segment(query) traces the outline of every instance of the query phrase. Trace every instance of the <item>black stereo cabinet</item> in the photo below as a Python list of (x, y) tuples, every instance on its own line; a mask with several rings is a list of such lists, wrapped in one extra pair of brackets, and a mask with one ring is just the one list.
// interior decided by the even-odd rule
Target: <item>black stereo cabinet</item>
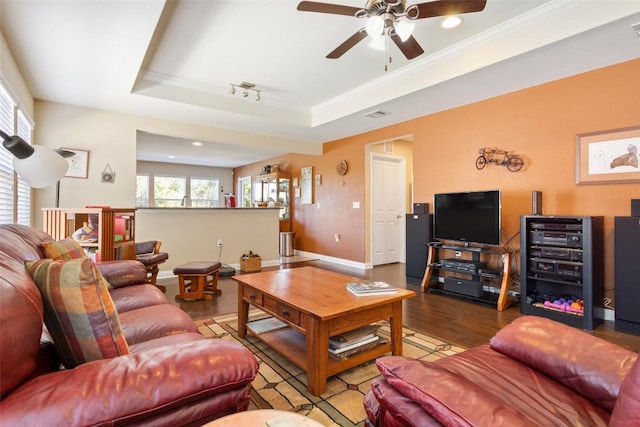
[(640, 335), (640, 216), (634, 217), (615, 217), (614, 245), (615, 285), (615, 330)]
[(414, 213), (406, 215), (406, 279), (408, 284), (420, 284), (424, 275), (427, 262), (428, 252), (428, 245), (431, 240), (432, 230), (432, 221), (433, 215), (428, 213)]
[[(604, 242), (603, 216), (521, 216), (521, 313), (541, 316), (576, 327), (588, 330), (593, 330), (604, 321)], [(570, 312), (544, 306), (544, 300), (553, 297), (559, 297), (573, 296), (583, 300), (583, 313)]]

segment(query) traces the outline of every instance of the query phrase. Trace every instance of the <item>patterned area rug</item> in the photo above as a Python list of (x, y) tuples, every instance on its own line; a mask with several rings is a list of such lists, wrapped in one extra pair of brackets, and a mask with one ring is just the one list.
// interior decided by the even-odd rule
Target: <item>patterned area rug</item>
[[(253, 383), (252, 402), (250, 409), (275, 409), (295, 412), (309, 417), (327, 426), (363, 426), (366, 415), (363, 404), (364, 395), (370, 390), (370, 381), (380, 375), (374, 361), (368, 362), (329, 378), (326, 392), (319, 396), (314, 396), (307, 391), (306, 374), (255, 337), (249, 334), (243, 340), (237, 336), (237, 313), (201, 320), (196, 322), (201, 333), (207, 337), (236, 341), (252, 351), (260, 363), (259, 373)], [(403, 355), (417, 359), (434, 360), (464, 351), (464, 349), (403, 327)], [(249, 314), (250, 321), (268, 317), (265, 313), (259, 310), (251, 310)], [(381, 321), (378, 335), (389, 338), (390, 332), (388, 325)]]

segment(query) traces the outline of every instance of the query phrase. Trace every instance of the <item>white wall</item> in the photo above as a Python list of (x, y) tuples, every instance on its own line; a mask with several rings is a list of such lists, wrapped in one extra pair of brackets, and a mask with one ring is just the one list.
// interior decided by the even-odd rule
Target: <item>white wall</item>
[[(169, 254), (169, 260), (160, 266), (162, 276), (171, 275), (174, 267), (191, 261), (220, 261), (224, 264), (229, 264), (238, 269), (241, 255), (251, 250), (262, 257), (263, 266), (279, 264), (279, 222), (277, 209), (259, 208), (232, 209), (216, 208), (210, 209), (188, 208), (157, 208), (153, 209), (139, 209), (136, 213), (136, 241), (162, 240), (161, 250)], [(222, 255), (217, 244), (218, 239), (223, 241)]]

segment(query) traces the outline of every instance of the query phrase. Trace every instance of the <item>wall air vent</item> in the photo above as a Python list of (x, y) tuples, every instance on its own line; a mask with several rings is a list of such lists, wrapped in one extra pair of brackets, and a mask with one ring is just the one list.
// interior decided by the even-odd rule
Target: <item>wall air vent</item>
[(379, 110), (375, 110), (368, 113), (364, 114), (365, 117), (367, 117), (375, 119), (383, 117), (388, 115), (391, 113)]

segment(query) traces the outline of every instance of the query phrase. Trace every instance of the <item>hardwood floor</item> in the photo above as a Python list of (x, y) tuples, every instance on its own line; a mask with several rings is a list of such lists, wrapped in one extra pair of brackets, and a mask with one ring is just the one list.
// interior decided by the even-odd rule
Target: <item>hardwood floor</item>
[[(366, 279), (386, 281), (400, 287), (415, 291), (418, 296), (404, 301), (403, 323), (408, 327), (468, 348), (485, 343), (500, 329), (520, 315), (519, 304), (514, 304), (502, 312), (498, 312), (494, 306), (458, 298), (430, 293), (421, 293), (419, 286), (407, 284), (405, 274), (405, 264), (393, 264), (381, 266), (368, 270), (361, 270), (321, 261), (312, 261), (265, 268), (263, 270), (295, 267), (311, 265)], [(160, 279), (157, 283), (167, 286), (166, 294), (169, 300), (195, 319), (237, 312), (237, 283), (228, 277), (221, 277), (218, 284), (223, 293), (210, 301), (175, 301), (175, 296), (178, 292), (177, 278)], [(606, 321), (594, 331), (587, 332), (625, 347), (636, 352), (640, 352), (640, 337), (615, 331), (614, 322)]]

